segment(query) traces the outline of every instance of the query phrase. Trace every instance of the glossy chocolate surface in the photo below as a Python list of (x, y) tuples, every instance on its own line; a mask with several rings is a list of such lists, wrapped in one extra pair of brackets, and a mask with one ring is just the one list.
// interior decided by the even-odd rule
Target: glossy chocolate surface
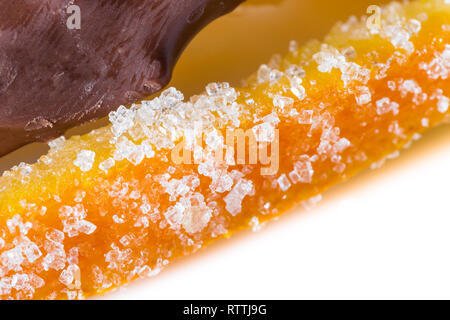
[[(135, 102), (162, 89), (170, 79), (173, 68), (181, 52), (193, 36), (203, 27), (216, 18), (230, 11), (245, 0), (46, 0), (0, 0), (0, 156), (33, 141), (46, 141), (59, 136), (69, 128), (106, 115), (120, 105)], [(73, 11), (66, 12), (71, 4), (80, 7), (80, 29), (69, 28), (66, 21), (74, 22)]]

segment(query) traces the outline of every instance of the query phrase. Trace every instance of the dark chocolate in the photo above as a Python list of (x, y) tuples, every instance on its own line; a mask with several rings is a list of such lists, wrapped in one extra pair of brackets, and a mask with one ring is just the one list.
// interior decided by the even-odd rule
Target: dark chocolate
[[(181, 52), (196, 33), (214, 19), (231, 11), (244, 0), (24, 0), (18, 1), (0, 0), (0, 156), (33, 141), (47, 141), (63, 134), (68, 128), (103, 117), (120, 105), (133, 103), (160, 90), (169, 82), (173, 68)], [(79, 6), (81, 20), (77, 20), (76, 12), (67, 9), (73, 5)], [(81, 22), (78, 30), (77, 22)]]

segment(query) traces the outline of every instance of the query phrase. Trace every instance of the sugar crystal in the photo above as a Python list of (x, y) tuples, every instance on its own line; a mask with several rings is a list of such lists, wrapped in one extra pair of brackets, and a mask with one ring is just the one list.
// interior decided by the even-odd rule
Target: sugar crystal
[(236, 184), (230, 193), (225, 196), (224, 200), (226, 204), (226, 209), (230, 214), (234, 216), (241, 212), (242, 208), (242, 202), (246, 195), (254, 195), (254, 189), (253, 182), (249, 180), (244, 179), (240, 179)]
[(78, 153), (76, 160), (74, 160), (74, 165), (80, 168), (81, 171), (86, 172), (92, 169), (93, 164), (95, 160), (95, 152), (88, 150), (83, 150)]
[(291, 187), (291, 184), (288, 178), (287, 178), (286, 174), (282, 174), (277, 180), (279, 186), (281, 190), (285, 192), (286, 191)]
[(390, 100), (390, 98), (386, 97), (381, 99), (376, 102), (377, 110), (377, 114), (382, 115), (391, 112), (396, 116), (399, 112), (399, 104)]

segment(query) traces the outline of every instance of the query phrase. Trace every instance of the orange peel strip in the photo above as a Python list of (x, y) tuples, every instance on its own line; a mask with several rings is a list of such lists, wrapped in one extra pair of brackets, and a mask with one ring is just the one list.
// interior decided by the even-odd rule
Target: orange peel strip
[[(383, 8), (381, 21), (354, 18), (335, 27), (323, 43), (313, 42), (300, 49), (293, 44), (286, 58), (275, 57), (269, 65), (263, 65), (242, 89), (234, 89), (224, 84), (210, 84), (206, 93), (184, 102), (181, 93), (173, 89), (166, 90), (159, 98), (110, 114), (112, 125), (69, 140), (59, 139), (52, 142), (50, 152), (33, 165), (22, 164), (5, 173), (0, 179), (0, 298), (5, 299), (75, 299), (102, 293), (135, 279), (155, 274), (170, 261), (193, 252), (217, 239), (273, 218), (304, 201), (312, 202), (329, 187), (390, 156), (427, 129), (441, 123), (449, 117), (450, 25), (450, 6), (448, 0), (428, 0), (402, 4), (394, 3)], [(228, 130), (251, 129), (258, 143), (279, 141), (279, 169), (274, 175), (261, 175), (264, 164), (232, 164), (233, 156), (226, 162), (215, 163), (214, 152), (224, 147), (220, 137)], [(197, 162), (174, 164), (173, 151), (184, 140), (186, 149), (190, 145), (185, 137), (195, 138), (199, 122), (207, 139), (195, 151)], [(276, 145), (271, 145), (272, 154), (276, 154)]]

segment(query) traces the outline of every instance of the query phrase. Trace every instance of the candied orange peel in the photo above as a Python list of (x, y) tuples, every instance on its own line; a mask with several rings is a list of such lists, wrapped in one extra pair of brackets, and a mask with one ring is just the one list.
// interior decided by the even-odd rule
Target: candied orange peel
[[(137, 278), (157, 274), (169, 261), (192, 253), (214, 241), (278, 216), (297, 204), (314, 202), (327, 188), (352, 176), (370, 166), (375, 167), (428, 129), (448, 119), (450, 88), (450, 5), (448, 0), (431, 0), (406, 3), (393, 3), (382, 8), (380, 21), (353, 18), (336, 26), (323, 42), (312, 42), (300, 49), (293, 42), (286, 57), (276, 56), (249, 79), (243, 88), (235, 89), (226, 84), (209, 84), (205, 93), (185, 101), (181, 93), (171, 87), (159, 97), (128, 108), (121, 107), (110, 115), (111, 125), (68, 140), (61, 138), (50, 143), (50, 152), (33, 165), (22, 164), (3, 174), (0, 180), (0, 299), (77, 299), (103, 293)], [(223, 138), (229, 130), (251, 130), (257, 145), (246, 157), (230, 151), (226, 161), (217, 161), (217, 154), (230, 149)], [(274, 162), (249, 163), (253, 152), (260, 153), (265, 143)], [(184, 150), (192, 151), (192, 158), (172, 159), (181, 142)], [(202, 134), (206, 137), (202, 143), (192, 143)], [(277, 171), (262, 174), (271, 164)]]

